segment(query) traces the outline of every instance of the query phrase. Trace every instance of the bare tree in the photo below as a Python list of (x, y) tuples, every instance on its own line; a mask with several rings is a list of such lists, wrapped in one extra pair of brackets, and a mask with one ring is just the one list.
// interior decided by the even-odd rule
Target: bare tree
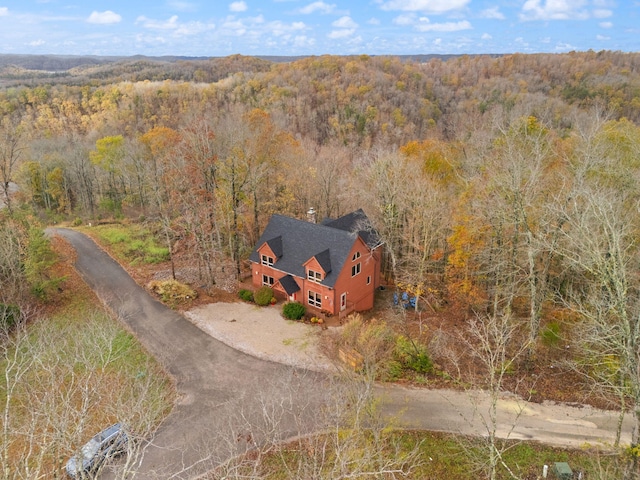
[(24, 149), (22, 145), (22, 130), (19, 124), (19, 118), (14, 115), (5, 115), (0, 122), (0, 194), (2, 194), (2, 201), (11, 214), (13, 211), (10, 187), (13, 181), (16, 170), (21, 154)]
[[(622, 419), (628, 408), (633, 412), (635, 424), (632, 434), (632, 448), (640, 442), (640, 283), (637, 236), (640, 226), (638, 211), (640, 192), (637, 187), (640, 176), (634, 160), (640, 144), (640, 130), (622, 121), (596, 124), (582, 130), (573, 164), (572, 188), (569, 201), (561, 209), (567, 221), (558, 246), (563, 259), (571, 270), (563, 298), (567, 305), (576, 312), (581, 320), (579, 328), (575, 330), (575, 339), (581, 353), (578, 365), (581, 371), (599, 387), (613, 393), (618, 399), (620, 411), (617, 445), (621, 433)], [(633, 455), (633, 473), (630, 478), (637, 478), (637, 456)]]
[(504, 468), (513, 479), (518, 478), (503, 458), (504, 452), (510, 447), (503, 439), (508, 439), (515, 426), (522, 410), (517, 411), (515, 419), (511, 427), (512, 431), (504, 432), (498, 432), (498, 402), (503, 392), (506, 378), (514, 370), (516, 361), (526, 352), (528, 347), (526, 338), (524, 342), (521, 334), (522, 328), (521, 322), (515, 321), (509, 310), (503, 311), (497, 310), (490, 314), (477, 316), (470, 321), (463, 341), (479, 369), (476, 379), (480, 387), (485, 390), (489, 398), (488, 410), (475, 412), (479, 415), (486, 432), (485, 443), (485, 449), (481, 449), (483, 457), (477, 460), (486, 469), (487, 479), (496, 480), (499, 467)]
[(0, 220), (0, 304), (14, 304), (21, 303), (28, 291), (28, 284), (23, 266), (23, 252), (25, 252), (27, 245), (27, 233), (23, 225), (15, 219)]
[[(98, 431), (117, 420), (129, 425), (132, 438), (147, 437), (172, 403), (165, 395), (164, 377), (154, 363), (137, 365), (137, 375), (122, 367), (123, 356), (131, 343), (124, 341), (122, 330), (115, 323), (98, 315), (88, 318), (84, 326), (43, 318), (26, 328), (22, 326), (10, 334), (2, 345), (3, 375), (3, 393), (2, 444), (0, 450), (3, 478), (12, 479), (64, 478), (63, 468), (66, 460)], [(127, 460), (119, 468), (119, 478), (130, 478), (131, 466), (143, 452), (144, 442), (132, 442)]]

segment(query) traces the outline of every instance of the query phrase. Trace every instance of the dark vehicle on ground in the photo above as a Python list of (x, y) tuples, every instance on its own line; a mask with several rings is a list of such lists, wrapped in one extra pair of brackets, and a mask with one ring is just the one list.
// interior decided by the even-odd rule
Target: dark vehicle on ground
[(97, 434), (82, 447), (79, 452), (70, 458), (66, 465), (65, 469), (68, 475), (75, 479), (80, 479), (93, 478), (98, 473), (105, 461), (126, 452), (129, 439), (122, 424), (118, 423), (109, 427)]

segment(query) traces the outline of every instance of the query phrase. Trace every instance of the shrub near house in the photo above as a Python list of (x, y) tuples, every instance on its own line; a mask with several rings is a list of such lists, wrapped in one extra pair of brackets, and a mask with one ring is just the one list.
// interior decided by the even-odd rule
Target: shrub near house
[(267, 286), (262, 286), (252, 295), (256, 304), (260, 306), (266, 306), (270, 304), (273, 297), (273, 289)]
[(300, 320), (304, 315), (306, 310), (305, 306), (298, 302), (287, 302), (283, 307), (283, 316), (288, 319), (293, 320)]

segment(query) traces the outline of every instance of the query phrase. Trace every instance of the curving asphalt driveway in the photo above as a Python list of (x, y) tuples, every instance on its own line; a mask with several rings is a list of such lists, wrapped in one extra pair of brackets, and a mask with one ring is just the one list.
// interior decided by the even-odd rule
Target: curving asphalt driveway
[[(180, 315), (153, 299), (110, 257), (85, 235), (69, 229), (53, 229), (54, 233), (66, 239), (77, 251), (76, 270), (107, 306), (131, 329), (150, 352), (162, 362), (175, 379), (179, 395), (178, 404), (161, 426), (146, 451), (136, 479), (192, 478), (246, 447), (242, 430), (251, 424), (258, 425), (263, 438), (282, 439), (314, 431), (314, 408), (327, 399), (330, 381), (326, 376), (258, 359), (239, 352), (212, 338)], [(499, 431), (502, 436), (543, 441), (551, 444), (571, 446), (612, 442), (616, 424), (615, 414), (584, 407), (530, 404), (507, 396), (499, 404)], [(479, 391), (472, 394), (450, 391), (438, 391), (379, 386), (375, 393), (382, 398), (383, 411), (402, 425), (433, 430), (478, 434), (484, 433), (483, 419), (488, 407), (486, 396)], [(269, 422), (265, 422), (264, 411), (269, 411)], [(625, 423), (625, 432), (631, 432), (630, 423)], [(516, 411), (520, 413), (514, 430)]]
[(250, 421), (253, 414), (255, 422), (261, 422), (259, 408), (268, 396), (273, 405), (282, 405), (279, 424), (279, 435), (285, 438), (299, 434), (301, 428), (313, 428), (313, 418), (309, 414), (308, 423), (303, 426), (287, 416), (285, 405), (308, 406), (311, 400), (322, 401), (322, 388), (318, 388), (327, 378), (313, 372), (297, 371), (287, 366), (256, 359), (233, 349), (207, 335), (181, 316), (154, 299), (130, 277), (123, 268), (85, 235), (69, 229), (57, 229), (53, 231), (67, 240), (77, 251), (76, 269), (87, 283), (107, 306), (132, 330), (143, 344), (167, 369), (175, 379), (179, 397), (178, 404), (160, 428), (146, 452), (137, 478), (191, 478), (217, 463), (226, 459), (234, 448), (243, 449), (242, 441), (233, 446), (226, 441), (232, 434), (234, 439), (242, 434), (245, 420)]

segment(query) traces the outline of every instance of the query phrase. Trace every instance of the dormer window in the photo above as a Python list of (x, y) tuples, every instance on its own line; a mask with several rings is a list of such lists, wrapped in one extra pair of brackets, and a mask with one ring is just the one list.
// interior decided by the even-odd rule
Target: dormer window
[(274, 258), (267, 255), (262, 254), (261, 257), (261, 261), (262, 265), (271, 266), (275, 265), (274, 264)]
[(361, 257), (361, 254), (358, 250), (357, 253), (356, 251), (352, 257), (352, 261), (355, 261)]
[(319, 283), (322, 281), (323, 277), (322, 273), (320, 272), (309, 269), (307, 273), (307, 279), (313, 282)]

